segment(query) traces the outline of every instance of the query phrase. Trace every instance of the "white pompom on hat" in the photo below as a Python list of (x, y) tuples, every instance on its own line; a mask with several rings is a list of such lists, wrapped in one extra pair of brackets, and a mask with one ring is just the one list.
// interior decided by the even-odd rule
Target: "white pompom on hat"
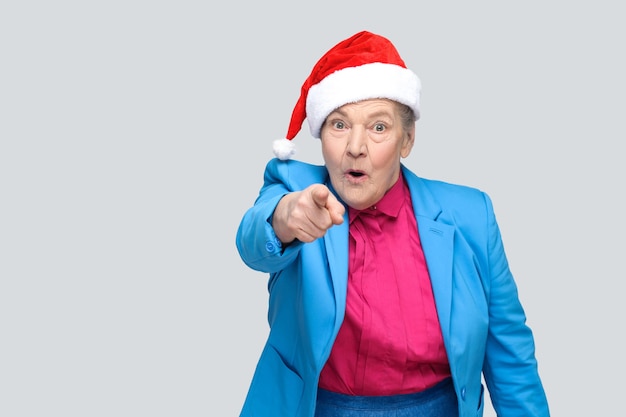
[(295, 146), (292, 141), (299, 131), (305, 119), (307, 119), (312, 137), (319, 139), (322, 125), (329, 114), (345, 104), (368, 99), (383, 98), (390, 99), (406, 105), (414, 111), (417, 120), (420, 116), (419, 108), (421, 85), (418, 75), (407, 68), (395, 47), (388, 39), (367, 31), (362, 31), (339, 43), (332, 48), (317, 62), (309, 76), (302, 86), (299, 99), (293, 111), (286, 137), (273, 142), (273, 151), (277, 158), (284, 160), (290, 159), (295, 153)]

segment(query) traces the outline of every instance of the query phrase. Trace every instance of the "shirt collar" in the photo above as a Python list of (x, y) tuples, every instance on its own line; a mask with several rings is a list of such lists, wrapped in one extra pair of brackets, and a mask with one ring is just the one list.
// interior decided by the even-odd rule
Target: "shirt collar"
[(375, 205), (365, 209), (359, 210), (349, 207), (349, 219), (351, 223), (360, 213), (366, 213), (374, 215), (384, 214), (390, 217), (397, 217), (404, 202), (406, 194), (408, 191), (404, 185), (402, 172), (400, 171), (399, 176), (396, 182)]

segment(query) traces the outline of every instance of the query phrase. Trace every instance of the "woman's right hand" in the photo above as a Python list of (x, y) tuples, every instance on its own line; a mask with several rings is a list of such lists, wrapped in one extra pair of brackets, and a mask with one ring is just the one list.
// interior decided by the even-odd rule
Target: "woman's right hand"
[(275, 234), (285, 245), (296, 239), (306, 243), (311, 242), (323, 236), (330, 227), (343, 223), (343, 216), (345, 212), (345, 208), (324, 184), (314, 184), (303, 190), (287, 194), (281, 199), (274, 212), (272, 222)]

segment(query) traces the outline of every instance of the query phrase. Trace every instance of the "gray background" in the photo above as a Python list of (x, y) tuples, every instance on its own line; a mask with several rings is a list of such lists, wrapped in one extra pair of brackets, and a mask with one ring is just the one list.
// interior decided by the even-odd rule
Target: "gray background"
[[(614, 1), (336, 2), (292, 3), (168, 1), (3, 1), (0, 13), (0, 416), (237, 416), (266, 334), (266, 276), (246, 268), (237, 255), (233, 239), (241, 216), (257, 195), (273, 140), (284, 135), (301, 85), (318, 58), (335, 43), (365, 28), (389, 37), (423, 81), (422, 117), (417, 126), (417, 143), (406, 163), (420, 175), (475, 186), (491, 194), (529, 323), (535, 332), (540, 370), (554, 415), (614, 415), (622, 409), (624, 361), (623, 239), (625, 224), (623, 147), (625, 81), (623, 14)], [(307, 124), (296, 140), (299, 159), (320, 163), (318, 142), (309, 137)]]

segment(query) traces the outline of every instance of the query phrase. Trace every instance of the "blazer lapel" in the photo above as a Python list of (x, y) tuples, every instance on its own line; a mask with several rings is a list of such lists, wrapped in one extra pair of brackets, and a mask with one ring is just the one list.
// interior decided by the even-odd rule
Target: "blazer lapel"
[[(334, 293), (335, 303), (335, 313), (334, 334), (338, 332), (345, 315), (348, 279), (349, 251), (349, 245), (348, 241), (349, 231), (349, 219), (348, 210), (346, 206), (342, 224), (332, 226), (324, 236), (324, 242), (330, 270), (330, 278)], [(326, 172), (326, 176), (323, 182), (340, 201), (341, 201), (334, 189)]]
[(418, 229), (430, 277), (440, 323), (445, 338), (447, 339), (450, 327), (450, 321), (452, 290), (452, 282), (453, 238), (454, 230), (451, 226), (439, 223), (429, 218), (421, 216), (417, 216)]
[(338, 331), (344, 316), (346, 303), (346, 296), (347, 288), (349, 248), (348, 247), (348, 230), (349, 222), (347, 209), (346, 211), (343, 224), (332, 226), (324, 236), (324, 242), (326, 246), (326, 250), (334, 293), (336, 309), (335, 328), (335, 333)]
[(428, 189), (424, 181), (403, 167), (403, 174), (407, 180), (411, 192), (413, 208), (416, 216), (419, 234), (431, 281), (438, 314), (444, 340), (448, 343), (450, 334), (452, 286), (453, 245), (454, 239), (454, 227), (437, 221), (443, 210)]

